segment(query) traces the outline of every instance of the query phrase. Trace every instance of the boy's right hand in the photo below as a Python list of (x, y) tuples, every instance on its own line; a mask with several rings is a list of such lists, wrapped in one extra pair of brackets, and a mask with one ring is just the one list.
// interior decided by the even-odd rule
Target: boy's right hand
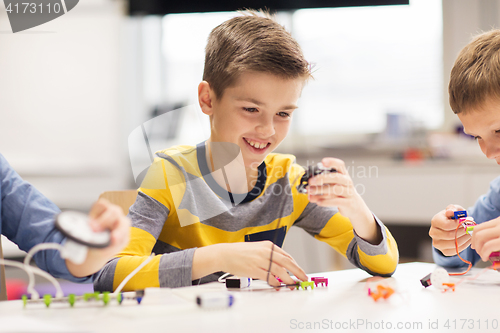
[[(429, 235), (432, 239), (433, 246), (446, 256), (452, 256), (457, 254), (455, 243), (455, 234), (458, 221), (453, 219), (452, 219), (455, 211), (465, 210), (462, 206), (450, 204), (446, 208), (446, 209), (436, 214), (431, 221), (431, 227), (429, 231)], [(466, 233), (464, 228), (458, 228), (457, 235), (458, 251), (460, 252), (468, 247), (471, 243), (471, 236)]]
[(258, 242), (250, 242), (220, 243), (203, 247), (197, 248), (194, 253), (192, 271), (192, 280), (198, 279), (209, 274), (219, 271), (227, 272), (240, 277), (249, 277), (266, 281), (267, 282), (271, 256), (273, 250), (272, 263), (269, 276), (269, 284), (273, 286), (280, 286), (279, 282), (275, 277), (279, 277), (285, 284), (295, 284), (295, 282), (290, 276), (287, 271), (289, 271), (302, 281), (307, 281), (308, 277), (303, 270), (295, 261), (291, 256), (282, 249), (269, 241), (262, 241)]
[(308, 278), (304, 271), (289, 254), (279, 247), (268, 241), (261, 241), (259, 242), (221, 243), (220, 245), (223, 252), (222, 270), (238, 276), (249, 277), (266, 281), (268, 277), (268, 273), (271, 255), (271, 251), (273, 251), (271, 270), (268, 283), (273, 286), (279, 286), (280, 284), (274, 276), (278, 277), (286, 284), (295, 284), (295, 282), (290, 276), (287, 271), (289, 271), (302, 281), (307, 281)]

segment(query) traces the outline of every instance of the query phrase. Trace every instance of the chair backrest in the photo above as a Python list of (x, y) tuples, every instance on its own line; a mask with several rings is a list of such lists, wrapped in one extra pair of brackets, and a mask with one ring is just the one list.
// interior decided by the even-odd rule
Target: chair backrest
[[(6, 282), (5, 271), (5, 267), (4, 265), (0, 265), (0, 301), (8, 300), (7, 299)], [(0, 238), (0, 259), (3, 259), (3, 253), (1, 241), (1, 236)]]
[(137, 190), (123, 190), (121, 191), (107, 191), (102, 193), (98, 198), (104, 198), (112, 203), (117, 205), (121, 207), (125, 215), (127, 215), (129, 211), (130, 206), (135, 202), (137, 195)]

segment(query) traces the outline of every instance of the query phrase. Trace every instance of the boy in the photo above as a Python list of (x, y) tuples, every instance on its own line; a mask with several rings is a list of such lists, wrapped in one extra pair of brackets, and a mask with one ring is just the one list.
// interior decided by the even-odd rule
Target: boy
[[(60, 211), (57, 207), (30, 184), (25, 181), (13, 170), (4, 157), (0, 153), (0, 233), (4, 235), (18, 245), (20, 249), (27, 252), (36, 244), (51, 242), (61, 243), (66, 239), (54, 226), (54, 218)], [(93, 274), (97, 272), (108, 260), (125, 247), (128, 242), (130, 221), (123, 213), (120, 208), (104, 200), (99, 200), (92, 208), (90, 214), (92, 228), (97, 231), (107, 229), (111, 230), (111, 244), (105, 249), (90, 249), (84, 262), (78, 265), (62, 259), (56, 250), (46, 250), (37, 252), (34, 256), (37, 265), (54, 276), (78, 282), (90, 282)]]
[[(483, 153), (490, 159), (494, 159), (500, 165), (500, 30), (494, 30), (479, 35), (460, 52), (451, 73), (449, 87), (449, 97), (451, 108), (458, 116), (464, 127), (464, 132), (475, 137)], [(468, 235), (462, 227), (458, 229), (457, 238), (458, 250), (462, 258), (474, 264), (480, 259), (486, 262), (492, 252), (500, 250), (500, 177), (491, 182), (489, 192), (480, 198), (468, 212), (479, 225), (475, 226), (472, 236)], [(435, 262), (439, 265), (447, 267), (459, 267), (468, 266), (456, 256), (455, 240), (455, 231), (457, 222), (451, 219), (455, 210), (465, 210), (459, 205), (449, 205), (446, 209), (433, 216), (429, 233), (433, 240), (433, 255)]]
[(342, 161), (331, 158), (322, 159), (323, 165), (339, 171), (312, 178), (307, 195), (297, 193), (297, 180), (305, 171), (294, 163), (294, 156), (271, 153), (286, 136), (299, 97), (306, 80), (311, 76), (309, 64), (305, 61), (299, 45), (284, 28), (269, 17), (260, 17), (254, 11), (222, 23), (211, 32), (207, 44), (203, 80), (197, 89), (201, 111), (210, 117), (211, 137), (196, 147), (179, 146), (158, 152), (139, 190), (137, 201), (129, 210), (132, 221), (131, 242), (119, 257), (108, 263), (94, 284), (95, 290), (114, 290), (126, 275), (140, 264), (151, 252), (164, 254), (155, 258), (125, 285), (125, 290), (135, 290), (147, 287), (179, 287), (202, 281), (213, 281), (218, 271), (265, 280), (275, 286), (280, 285), (275, 276), (288, 284), (294, 283), (287, 270), (301, 280), (307, 280), (307, 276), (290, 255), (280, 248), (287, 230), (293, 225), (301, 227), (318, 239), (328, 243), (358, 266), (373, 274), (388, 276), (394, 272), (398, 259), (397, 245), (391, 235), (379, 220), (375, 218), (357, 193)]

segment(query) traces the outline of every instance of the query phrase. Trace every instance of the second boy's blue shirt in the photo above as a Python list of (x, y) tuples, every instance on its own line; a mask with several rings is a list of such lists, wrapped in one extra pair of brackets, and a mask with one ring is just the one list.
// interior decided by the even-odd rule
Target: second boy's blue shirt
[[(0, 233), (18, 245), (20, 249), (27, 252), (36, 244), (49, 242), (62, 243), (65, 239), (61, 233), (54, 228), (54, 218), (61, 210), (29, 183), (22, 179), (7, 162), (4, 156), (0, 154)], [(90, 282), (91, 277), (77, 278), (70, 274), (65, 263), (56, 250), (43, 250), (34, 255), (35, 261), (39, 267), (54, 276), (78, 282)]]
[[(479, 224), (496, 218), (500, 216), (500, 177), (498, 177), (490, 183), (490, 188), (487, 194), (479, 198), (473, 207), (468, 209), (468, 215), (473, 217), (475, 222)], [(466, 267), (467, 265), (457, 256), (446, 257), (440, 253), (437, 249), (433, 248), (433, 257), (436, 264), (446, 267)], [(481, 260), (476, 251), (469, 247), (460, 252), (460, 256), (466, 260), (470, 261), (474, 265), (477, 261)]]

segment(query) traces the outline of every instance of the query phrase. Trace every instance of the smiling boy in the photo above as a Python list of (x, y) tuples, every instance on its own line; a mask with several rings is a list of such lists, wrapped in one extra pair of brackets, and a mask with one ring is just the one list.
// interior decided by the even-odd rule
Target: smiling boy
[(307, 194), (299, 194), (295, 185), (305, 170), (294, 163), (294, 156), (272, 153), (287, 135), (303, 86), (311, 76), (309, 64), (305, 60), (299, 45), (283, 27), (270, 18), (249, 12), (220, 24), (211, 32), (207, 44), (203, 79), (198, 88), (198, 99), (202, 112), (210, 117), (211, 134), (209, 139), (195, 147), (177, 146), (158, 152), (139, 190), (137, 200), (130, 210), (132, 224), (130, 244), (117, 258), (109, 262), (94, 285), (96, 290), (114, 290), (124, 277), (153, 252), (159, 255), (125, 285), (125, 290), (135, 290), (153, 286), (178, 287), (216, 279), (221, 271), (236, 275), (266, 280), (272, 285), (280, 285), (276, 277), (288, 284), (294, 283), (287, 270), (301, 280), (307, 280), (305, 273), (290, 255), (281, 249), (286, 233), (292, 225), (301, 227), (316, 238), (329, 244), (356, 265), (373, 274), (388, 276), (394, 272), (398, 259), (397, 245), (388, 230), (370, 211), (355, 189), (342, 160), (323, 158), (323, 164), (339, 172), (313, 177)]
[[(458, 56), (451, 73), (449, 86), (450, 104), (453, 111), (458, 116), (464, 127), (464, 132), (475, 137), (482, 151), (487, 158), (494, 159), (500, 165), (500, 30), (493, 30), (478, 36), (463, 49)], [(457, 232), (458, 250), (462, 258), (474, 264), (480, 259), (486, 262), (492, 252), (500, 250), (500, 177), (491, 182), (489, 192), (478, 199), (474, 206), (468, 210), (468, 215), (473, 217), (479, 225), (475, 226), (472, 236), (468, 235), (462, 227)], [(468, 265), (459, 259), (456, 253), (455, 237), (456, 221), (452, 220), (453, 211), (465, 209), (458, 205), (449, 205), (446, 209), (433, 216), (429, 233), (433, 240), (433, 253), (435, 262), (441, 266), (450, 267), (462, 267)]]

